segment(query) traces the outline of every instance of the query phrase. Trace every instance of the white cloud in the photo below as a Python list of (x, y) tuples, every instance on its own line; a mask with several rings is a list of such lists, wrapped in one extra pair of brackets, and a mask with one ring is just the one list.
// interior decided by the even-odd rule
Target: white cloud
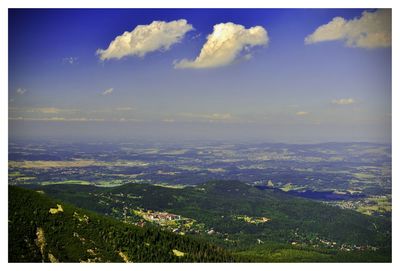
[(229, 113), (213, 113), (215, 114), (205, 115), (204, 114), (204, 118), (208, 119), (209, 120), (228, 120), (232, 119), (232, 115)]
[(309, 112), (301, 111), (296, 112), (296, 115), (299, 116), (304, 116), (309, 114)]
[[(38, 107), (36, 108), (10, 108), (10, 110), (12, 110), (29, 113), (36, 113), (51, 114), (55, 114), (60, 113), (60, 112), (65, 110), (53, 107)], [(67, 111), (66, 109), (65, 111)]]
[(118, 107), (114, 109), (117, 111), (131, 111), (135, 109), (132, 107)]
[(68, 64), (72, 65), (77, 63), (78, 59), (78, 57), (66, 57), (62, 59), (62, 61), (64, 64)]
[(328, 23), (319, 27), (311, 34), (305, 38), (305, 44), (310, 44), (327, 41), (343, 40), (346, 46), (351, 47), (367, 48), (390, 47), (391, 45), (391, 10), (387, 9), (384, 9), (373, 12), (363, 11), (361, 18), (355, 18), (351, 20), (347, 20), (341, 17), (335, 17)]
[(56, 114), (60, 112), (60, 109), (52, 107), (45, 107), (41, 108), (38, 108), (39, 112), (46, 114)]
[(191, 37), (191, 40), (194, 40), (199, 38), (203, 35), (200, 33), (196, 34)]
[(110, 95), (113, 93), (114, 89), (113, 88), (109, 88), (109, 89), (104, 90), (102, 93), (103, 96)]
[(335, 99), (331, 101), (333, 103), (331, 104), (343, 105), (347, 105), (354, 104), (355, 102), (355, 100), (351, 98), (343, 98), (341, 99)]
[(220, 122), (218, 121), (225, 122), (230, 122), (236, 120), (231, 113), (212, 113), (208, 114), (204, 113), (205, 114), (199, 113), (201, 114), (195, 113), (181, 113), (180, 116), (185, 118), (183, 119), (190, 121), (213, 122)]
[(21, 88), (19, 88), (16, 90), (17, 94), (22, 95), (26, 93), (27, 91), (28, 90)]
[(126, 122), (141, 122), (143, 121), (139, 119), (127, 118), (121, 118), (117, 120), (109, 120), (107, 121), (111, 121)]
[(106, 50), (98, 49), (97, 52), (101, 60), (105, 60), (114, 58), (119, 59), (129, 55), (142, 57), (146, 55), (147, 53), (159, 50), (167, 50), (174, 44), (180, 42), (188, 31), (193, 30), (192, 25), (187, 23), (185, 19), (170, 21), (172, 22), (154, 21), (148, 25), (139, 25), (130, 32), (126, 31), (121, 35), (116, 37), (110, 44)]
[(33, 113), (46, 114), (62, 114), (60, 113), (67, 114), (74, 114), (80, 111), (76, 109), (57, 108), (55, 107), (9, 107), (9, 113), (14, 115), (15, 114), (25, 114), (23, 115), (29, 114), (31, 117)]
[[(128, 117), (115, 117), (87, 116), (78, 115), (74, 116), (57, 116), (51, 117), (43, 116), (43, 117), (39, 115), (37, 116), (31, 114), (27, 115), (20, 115), (24, 112), (12, 112), (12, 114), (10, 114), (8, 119), (11, 121), (32, 121), (55, 122), (142, 122), (142, 120), (134, 118)], [(29, 111), (24, 111), (25, 113)], [(37, 112), (39, 111), (34, 111)]]
[(62, 122), (85, 122), (94, 121), (98, 122), (105, 121), (104, 119), (97, 119), (79, 118), (67, 118), (61, 117), (43, 118), (35, 118), (17, 117), (10, 117), (9, 120), (13, 120), (32, 121), (43, 121)]
[(243, 26), (229, 22), (227, 23), (222, 23), (215, 25), (212, 33), (208, 35), (206, 43), (203, 46), (199, 55), (196, 59), (192, 60), (184, 59), (174, 63), (175, 68), (208, 68), (224, 66), (232, 63), (239, 56), (241, 52), (246, 51), (245, 60), (251, 58), (251, 54), (249, 52), (251, 47), (263, 45), (267, 45), (269, 40), (267, 31), (262, 26), (257, 26), (247, 29)]

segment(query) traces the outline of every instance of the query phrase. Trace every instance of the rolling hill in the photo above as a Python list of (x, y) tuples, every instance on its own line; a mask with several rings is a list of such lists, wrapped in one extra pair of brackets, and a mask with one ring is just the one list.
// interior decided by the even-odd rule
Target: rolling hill
[(52, 199), (42, 193), (13, 186), (9, 186), (9, 262), (223, 262), (246, 261), (247, 257), (235, 256), (223, 249), (192, 237), (178, 235), (150, 226), (139, 227), (121, 222), (109, 217), (102, 216), (86, 210), (80, 209), (59, 200)]
[[(279, 191), (261, 190), (237, 181), (211, 181), (198, 186), (179, 189), (145, 184), (129, 184), (110, 188), (79, 185), (54, 185), (34, 187), (53, 197), (64, 201), (131, 224), (159, 227), (182, 234), (190, 235), (225, 248), (235, 254), (249, 257), (256, 261), (327, 261), (391, 261), (391, 218), (365, 216), (356, 212), (332, 207), (316, 201), (295, 197)], [(163, 212), (182, 216), (179, 221), (159, 224), (159, 220), (148, 218)]]

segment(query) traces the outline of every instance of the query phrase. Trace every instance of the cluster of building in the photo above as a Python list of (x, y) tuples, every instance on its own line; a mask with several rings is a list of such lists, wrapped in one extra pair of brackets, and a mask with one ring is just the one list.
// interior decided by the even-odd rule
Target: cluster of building
[(141, 210), (132, 210), (132, 212), (136, 215), (141, 217), (148, 221), (152, 222), (156, 222), (161, 223), (159, 222), (173, 221), (177, 221), (182, 219), (180, 215), (170, 213), (166, 212), (160, 212), (148, 210), (147, 211)]
[(154, 213), (149, 213), (143, 216), (146, 220), (152, 220), (152, 221), (156, 220), (161, 221), (165, 221), (180, 220), (182, 216), (165, 212), (152, 212)]
[(264, 217), (252, 217), (244, 215), (242, 216), (236, 216), (236, 219), (241, 220), (242, 220), (248, 223), (253, 224), (265, 223), (271, 220), (270, 218)]

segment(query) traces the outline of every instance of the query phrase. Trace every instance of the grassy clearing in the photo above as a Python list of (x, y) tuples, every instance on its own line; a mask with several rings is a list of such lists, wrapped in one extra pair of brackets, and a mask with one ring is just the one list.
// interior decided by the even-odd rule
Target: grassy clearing
[(179, 257), (183, 257), (186, 253), (180, 251), (176, 249), (173, 249), (172, 252), (173, 252), (175, 256)]

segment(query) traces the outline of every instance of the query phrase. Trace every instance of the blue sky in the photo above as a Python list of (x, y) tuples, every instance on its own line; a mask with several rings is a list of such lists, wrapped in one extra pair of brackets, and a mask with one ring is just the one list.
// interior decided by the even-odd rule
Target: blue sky
[[(62, 137), (79, 139), (96, 138), (133, 140), (138, 138), (171, 139), (209, 139), (251, 141), (316, 142), (331, 141), (368, 141), (391, 142), (391, 28), (385, 23), (390, 15), (389, 11), (354, 9), (183, 9), (42, 10), (9, 10), (9, 108), (10, 138), (25, 138)], [(109, 44), (126, 31), (133, 33), (131, 39), (138, 38), (134, 31), (138, 24), (151, 27), (153, 21), (160, 21), (162, 26), (182, 19), (186, 20), (179, 39), (173, 38), (172, 45), (152, 50), (148, 49), (143, 57), (131, 50), (118, 60)], [(207, 37), (212, 34), (217, 40), (221, 38), (213, 26), (221, 24), (234, 34), (229, 41), (236, 53), (229, 52), (232, 47), (221, 47), (218, 52), (224, 51), (231, 59), (223, 58), (211, 65), (206, 63), (217, 58), (217, 52), (207, 51)], [(101, 59), (98, 49), (111, 53), (107, 59)], [(332, 20), (336, 17), (341, 17), (339, 30)], [(203, 48), (207, 53), (205, 58), (196, 60)], [(251, 27), (257, 27), (257, 35), (248, 35)], [(190, 64), (179, 66), (184, 58)], [(328, 26), (317, 31), (323, 24)]]

